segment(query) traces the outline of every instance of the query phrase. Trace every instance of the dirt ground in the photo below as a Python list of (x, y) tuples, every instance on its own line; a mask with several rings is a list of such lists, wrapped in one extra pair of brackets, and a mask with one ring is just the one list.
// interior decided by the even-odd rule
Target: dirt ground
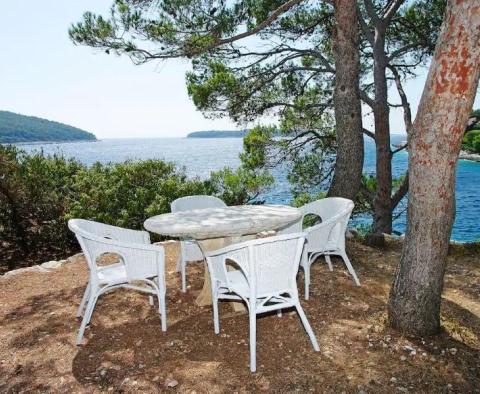
[[(214, 335), (211, 307), (199, 308), (194, 302), (203, 281), (203, 264), (191, 264), (188, 268), (189, 291), (181, 294), (179, 276), (174, 270), (178, 250), (177, 244), (167, 245), (167, 298), (168, 332), (162, 333), (156, 309), (149, 305), (147, 296), (133, 291), (119, 290), (103, 296), (99, 301), (82, 347), (74, 345), (79, 322), (74, 316), (87, 282), (87, 267), (82, 258), (49, 272), (31, 272), (0, 279), (0, 392), (166, 392), (195, 393), (252, 392), (415, 393), (480, 392), (480, 253), (472, 250), (453, 251), (449, 257), (442, 311), (443, 333), (435, 337), (410, 340), (385, 327), (387, 298), (392, 274), (401, 253), (397, 245), (381, 251), (350, 242), (349, 253), (363, 286), (356, 288), (339, 260), (335, 260), (334, 272), (328, 271), (322, 259), (312, 266), (311, 298), (302, 303), (319, 342), (322, 351), (314, 352), (297, 315), (292, 313), (259, 317), (257, 321), (257, 374), (248, 372), (248, 315), (233, 313), (228, 305), (221, 306), (221, 334)], [(298, 284), (303, 295), (303, 274), (299, 273)]]

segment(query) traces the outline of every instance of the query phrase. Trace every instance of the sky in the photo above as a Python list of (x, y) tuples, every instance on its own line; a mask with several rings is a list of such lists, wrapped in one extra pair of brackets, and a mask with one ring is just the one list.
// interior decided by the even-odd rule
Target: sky
[[(90, 11), (106, 14), (113, 0), (20, 0), (14, 1), (0, 0), (0, 52), (2, 56), (0, 63), (0, 109), (62, 122), (92, 132), (99, 138), (180, 137), (197, 130), (229, 130), (240, 128), (228, 119), (207, 119), (197, 110), (188, 96), (185, 84), (185, 72), (190, 68), (187, 60), (171, 60), (136, 66), (126, 57), (117, 57), (91, 48), (73, 45), (68, 36), (68, 29), (71, 23), (80, 21), (84, 11)], [(414, 114), (420, 98), (426, 74), (425, 70), (416, 80), (406, 82), (405, 88)], [(393, 110), (391, 116), (391, 132), (401, 132), (404, 128), (401, 110)], [(371, 117), (367, 117), (364, 122), (368, 128), (372, 125)], [(392, 89), (392, 102), (397, 97)], [(478, 94), (475, 107), (480, 106)]]

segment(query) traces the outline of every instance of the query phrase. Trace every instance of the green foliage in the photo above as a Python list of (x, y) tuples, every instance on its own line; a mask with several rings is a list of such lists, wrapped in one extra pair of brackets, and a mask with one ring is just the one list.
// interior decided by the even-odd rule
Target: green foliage
[(266, 171), (259, 172), (249, 170), (241, 166), (234, 171), (227, 167), (215, 172), (211, 173), (210, 183), (213, 193), (227, 203), (227, 205), (238, 205), (256, 202), (260, 194), (266, 191), (274, 182), (273, 177)]
[(75, 197), (71, 202), (68, 212), (67, 217), (79, 217), (128, 228), (141, 229), (146, 218), (170, 211), (170, 202), (179, 197), (195, 194), (205, 194), (207, 190), (205, 183), (197, 179), (188, 179), (183, 171), (176, 168), (174, 164), (164, 162), (160, 160), (147, 160), (143, 161), (129, 161), (122, 163), (104, 165), (96, 162), (91, 168), (84, 167), (75, 174)]
[(243, 151), (240, 155), (241, 162), (244, 167), (250, 170), (260, 169), (267, 166), (267, 150), (272, 138), (275, 134), (275, 129), (272, 127), (265, 127), (257, 126), (248, 131), (243, 141)]
[(63, 141), (86, 140), (95, 140), (96, 138), (93, 134), (77, 128), (60, 123), (47, 120), (36, 117), (22, 115), (6, 111), (0, 111), (0, 143), (28, 142), (33, 141)]
[(464, 136), (462, 143), (462, 149), (472, 153), (480, 153), (480, 108), (472, 111), (469, 122), (470, 123), (467, 128), (467, 131)]
[(70, 240), (66, 235), (65, 216), (68, 212), (69, 202), (74, 195), (74, 176), (82, 167), (78, 162), (57, 156), (47, 158), (41, 154), (28, 155), (12, 146), (0, 146), (0, 228), (2, 235), (2, 241), (6, 242), (2, 248), (14, 245), (20, 254), (39, 255), (48, 250), (48, 255), (62, 253), (69, 248)]
[(170, 211), (170, 203), (177, 198), (188, 195), (201, 194), (215, 194), (230, 204), (243, 204), (254, 201), (261, 191), (274, 181), (268, 174), (256, 174), (242, 167), (235, 171), (226, 168), (213, 174), (211, 179), (204, 180), (187, 178), (184, 169), (178, 168), (173, 164), (158, 160), (130, 161), (114, 164), (96, 164), (88, 167), (74, 160), (68, 160), (60, 156), (45, 156), (41, 153), (29, 155), (15, 147), (0, 145), (0, 230), (1, 236), (0, 261), (11, 269), (20, 261), (45, 261), (50, 258), (65, 257), (77, 245), (65, 222), (70, 218), (83, 218), (134, 229), (142, 229), (144, 221), (149, 217)]
[(463, 139), (462, 148), (467, 151), (469, 152), (476, 153), (480, 153), (480, 128), (479, 130), (473, 129), (475, 130), (468, 131), (465, 135)]

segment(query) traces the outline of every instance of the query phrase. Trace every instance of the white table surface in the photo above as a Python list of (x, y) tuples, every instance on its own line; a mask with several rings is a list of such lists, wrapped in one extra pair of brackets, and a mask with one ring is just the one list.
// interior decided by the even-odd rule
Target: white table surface
[(281, 205), (244, 205), (219, 208), (198, 209), (160, 215), (147, 219), (144, 223), (144, 228), (151, 232), (172, 237), (189, 238), (200, 240), (256, 234), (264, 231), (281, 229), (298, 220), (302, 217), (301, 211), (293, 207)]

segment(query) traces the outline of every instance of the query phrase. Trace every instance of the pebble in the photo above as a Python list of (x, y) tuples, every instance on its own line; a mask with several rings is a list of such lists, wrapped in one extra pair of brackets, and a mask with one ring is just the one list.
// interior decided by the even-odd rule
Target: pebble
[(406, 359), (406, 357), (404, 356), (402, 356), (400, 357), (401, 361), (405, 361)]
[(397, 382), (397, 379), (394, 377), (393, 376), (390, 380), (391, 383), (393, 383)]
[(415, 352), (415, 349), (412, 347), (408, 345), (407, 345), (403, 347), (404, 350), (410, 353)]
[(165, 387), (172, 388), (177, 386), (178, 385), (178, 381), (174, 379), (168, 378), (167, 378), (164, 383)]
[(456, 348), (452, 348), (449, 350), (452, 355), (456, 355), (458, 350)]

